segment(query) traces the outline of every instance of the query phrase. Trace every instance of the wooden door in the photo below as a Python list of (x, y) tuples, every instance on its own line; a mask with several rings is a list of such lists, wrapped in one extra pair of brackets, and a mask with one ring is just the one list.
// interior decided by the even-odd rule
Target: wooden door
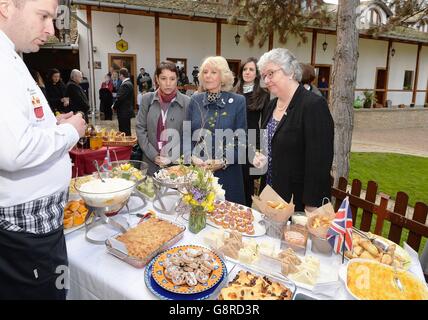
[(241, 63), (241, 60), (229, 59), (227, 59), (228, 64), (231, 71), (233, 72), (234, 76), (234, 86), (236, 85), (238, 78), (239, 71)]
[(110, 72), (115, 71), (119, 72), (120, 68), (125, 68), (129, 71), (130, 78), (134, 86), (134, 108), (136, 108), (138, 88), (137, 85), (136, 80), (138, 73), (136, 65), (136, 54), (116, 54), (109, 53), (108, 58), (109, 56), (109, 68)]
[(316, 75), (314, 82), (321, 92), (326, 99), (328, 100), (329, 92), (330, 88), (331, 66), (332, 65), (315, 65)]
[(382, 104), (380, 105), (385, 106), (386, 90), (385, 92), (386, 88), (387, 73), (385, 68), (377, 68), (376, 71), (375, 90), (375, 94), (377, 102), (377, 104)]

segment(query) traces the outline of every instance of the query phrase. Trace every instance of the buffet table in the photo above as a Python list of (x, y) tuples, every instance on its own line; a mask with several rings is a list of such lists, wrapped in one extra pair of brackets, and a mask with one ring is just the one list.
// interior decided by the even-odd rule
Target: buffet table
[[(66, 239), (70, 271), (70, 288), (67, 299), (98, 299), (102, 300), (109, 299), (119, 300), (126, 299), (137, 299), (146, 300), (157, 299), (146, 286), (144, 279), (144, 269), (137, 269), (106, 252), (105, 246), (91, 244), (85, 240), (85, 229), (82, 228), (66, 235)], [(325, 282), (316, 286), (310, 290), (302, 286), (297, 288), (296, 293), (303, 293), (317, 299), (340, 300), (353, 298), (347, 292), (343, 282), (340, 278), (338, 271), (341, 267), (341, 256), (333, 255), (329, 257), (316, 254), (311, 252), (310, 243), (308, 243), (306, 254), (318, 257), (322, 266), (326, 267), (332, 281)], [(206, 246), (203, 239), (203, 234), (215, 228), (208, 226), (202, 231), (196, 235), (186, 230), (183, 238), (175, 245), (192, 244), (198, 244)], [(416, 254), (409, 246), (404, 245), (413, 260), (409, 270), (423, 280), (422, 269)], [(139, 219), (133, 213), (129, 214), (123, 212), (115, 218), (121, 221), (127, 221), (132, 225), (137, 223)], [(118, 232), (103, 225), (98, 231), (98, 236), (113, 235)], [(158, 214), (159, 217), (179, 222), (187, 226), (187, 222), (180, 217)], [(279, 246), (279, 240), (264, 236), (253, 238), (257, 241), (270, 241)], [(139, 198), (132, 197), (130, 201), (130, 207), (141, 205)], [(229, 272), (236, 265), (226, 259), (226, 266)], [(153, 207), (149, 201), (148, 206), (140, 213), (144, 213)]]
[[(97, 150), (81, 149), (76, 147), (69, 151), (69, 154), (73, 163), (72, 173), (72, 177), (87, 175), (92, 174), (96, 169), (92, 161), (96, 160), (101, 166), (106, 156), (107, 147), (103, 147)], [(132, 147), (109, 147), (110, 153), (111, 161), (122, 160), (129, 160), (132, 152)]]

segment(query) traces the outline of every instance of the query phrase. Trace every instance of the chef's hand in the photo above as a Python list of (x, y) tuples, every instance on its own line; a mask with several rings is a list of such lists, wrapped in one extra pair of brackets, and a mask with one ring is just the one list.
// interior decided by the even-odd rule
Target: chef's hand
[(79, 135), (79, 137), (81, 137), (85, 136), (86, 125), (86, 121), (83, 118), (81, 113), (77, 113), (77, 114), (71, 116), (71, 117), (62, 120), (61, 124), (68, 123), (72, 125), (77, 131)]
[(72, 115), (73, 117), (73, 112), (67, 112), (69, 113), (60, 114), (56, 116), (57, 122), (57, 124), (61, 124), (63, 120), (69, 119)]
[(263, 168), (267, 163), (268, 160), (266, 156), (259, 152), (256, 152), (253, 161), (254, 168), (255, 167), (259, 169)]

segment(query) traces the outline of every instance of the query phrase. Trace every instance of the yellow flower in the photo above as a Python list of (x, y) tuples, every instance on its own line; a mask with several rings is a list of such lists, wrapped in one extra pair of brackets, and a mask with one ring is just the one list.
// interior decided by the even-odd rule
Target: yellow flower
[(212, 192), (210, 192), (207, 197), (207, 201), (211, 203), (212, 202), (213, 202), (215, 198), (215, 194)]
[(200, 204), (196, 201), (197, 200), (192, 199), (191, 198), (190, 203), (191, 205), (196, 206)]

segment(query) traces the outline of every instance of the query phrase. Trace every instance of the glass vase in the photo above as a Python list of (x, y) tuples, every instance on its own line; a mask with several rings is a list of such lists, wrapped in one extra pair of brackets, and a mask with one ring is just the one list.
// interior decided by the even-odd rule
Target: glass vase
[(193, 207), (192, 205), (190, 212), (189, 219), (189, 228), (190, 232), (197, 234), (198, 233), (203, 229), (206, 227), (206, 214), (202, 206), (197, 206)]

